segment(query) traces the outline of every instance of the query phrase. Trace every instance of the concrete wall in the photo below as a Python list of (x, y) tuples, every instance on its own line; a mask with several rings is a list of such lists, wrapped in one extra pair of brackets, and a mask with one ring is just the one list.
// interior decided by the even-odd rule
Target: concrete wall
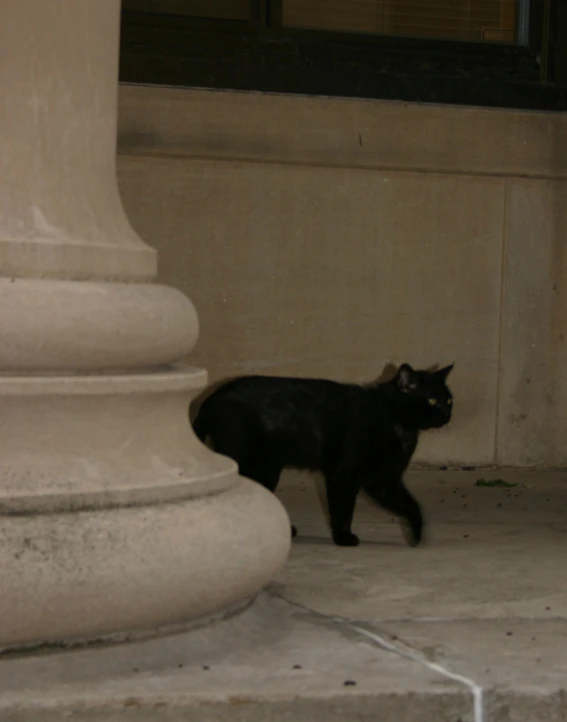
[(160, 251), (160, 278), (186, 292), (195, 303), (201, 320), (201, 336), (191, 361), (209, 369), (211, 381), (241, 373), (312, 375), (360, 382), (379, 376), (387, 363), (406, 361), (419, 366), (456, 361), (451, 383), (456, 399), (454, 422), (449, 429), (424, 435), (417, 459), (434, 463), (567, 466), (567, 367), (566, 362), (567, 116), (386, 102), (125, 86), (121, 88), (118, 171), (125, 207), (137, 232)]

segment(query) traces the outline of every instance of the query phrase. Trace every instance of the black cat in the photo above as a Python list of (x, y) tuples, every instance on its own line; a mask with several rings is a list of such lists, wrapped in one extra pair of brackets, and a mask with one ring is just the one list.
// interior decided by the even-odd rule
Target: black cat
[(399, 516), (409, 528), (408, 543), (414, 547), (421, 541), (423, 522), (420, 507), (403, 483), (402, 476), (415, 450), (420, 430), (442, 427), (451, 420), (452, 396), (445, 382), (452, 365), (435, 372), (413, 370), (408, 364), (403, 364), (391, 381), (366, 385), (345, 384), (328, 380), (255, 376), (237, 378), (221, 385), (203, 403), (193, 424), (197, 436), (203, 441), (210, 437), (214, 450), (236, 460), (241, 474), (275, 491), (283, 467), (320, 471), (324, 474), (333, 541), (339, 546), (356, 546), (360, 539), (350, 530), (357, 494), (362, 489), (383, 508)]

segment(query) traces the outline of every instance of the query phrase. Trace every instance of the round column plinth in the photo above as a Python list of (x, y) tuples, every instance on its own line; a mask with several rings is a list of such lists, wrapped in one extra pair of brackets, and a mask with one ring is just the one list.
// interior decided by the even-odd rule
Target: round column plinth
[(254, 594), (276, 574), (287, 558), (290, 542), (289, 521), (283, 508), (275, 496), (255, 483), (235, 476), (233, 486), (215, 494), (160, 504), (29, 515), (0, 515), (0, 568), (2, 572), (2, 593), (0, 597), (0, 650), (54, 641), (87, 641), (168, 627), (222, 610)]
[(238, 477), (233, 461), (212, 453), (195, 438), (187, 418), (188, 403), (204, 384), (206, 374), (199, 369), (179, 368), (157, 373), (89, 376), (0, 377), (0, 435), (3, 451), (0, 461), (0, 566), (3, 592), (0, 596), (0, 648), (56, 640), (91, 639), (113, 634), (172, 625), (219, 610), (254, 594), (277, 573), (287, 557), (290, 545), (289, 518), (275, 496), (255, 483)]

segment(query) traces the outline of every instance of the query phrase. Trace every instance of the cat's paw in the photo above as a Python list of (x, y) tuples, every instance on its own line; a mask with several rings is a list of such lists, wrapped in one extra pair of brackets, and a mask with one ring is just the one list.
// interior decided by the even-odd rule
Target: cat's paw
[(357, 546), (361, 543), (359, 537), (355, 534), (349, 531), (340, 531), (338, 532), (333, 532), (333, 540), (336, 545), (340, 546), (351, 547)]
[(291, 525), (291, 536), (292, 538), (296, 537), (298, 532), (297, 528), (293, 525)]
[(401, 525), (403, 534), (406, 542), (409, 546), (414, 547), (418, 546), (422, 540), (423, 536), (423, 530), (421, 524), (411, 525), (406, 521), (402, 521)]

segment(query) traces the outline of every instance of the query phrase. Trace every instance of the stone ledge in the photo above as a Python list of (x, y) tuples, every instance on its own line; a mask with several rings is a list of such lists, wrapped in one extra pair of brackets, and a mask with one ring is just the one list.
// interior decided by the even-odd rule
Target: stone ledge
[[(537, 719), (560, 720), (565, 694), (561, 686), (565, 663), (556, 641), (563, 633), (561, 621), (447, 620), (426, 623), (394, 622), (379, 625), (365, 624), (389, 649), (357, 633), (357, 624), (317, 614), (291, 604), (272, 591), (260, 595), (253, 604), (236, 615), (187, 632), (122, 644), (8, 657), (0, 660), (0, 716), (3, 722), (55, 722), (63, 718), (72, 722), (174, 722), (231, 720), (237, 722), (342, 722), (355, 719), (361, 722), (430, 722), (533, 722)], [(476, 685), (481, 692), (482, 712), (474, 707), (471, 685)], [(536, 658), (543, 654), (550, 661), (534, 676)], [(495, 647), (494, 640), (503, 637), (508, 641)]]
[(413, 104), (402, 102), (188, 89), (135, 85), (120, 85), (119, 105), (118, 153), (186, 156), (227, 160), (460, 174), (567, 178), (567, 117), (563, 114), (468, 107)]
[(47, 655), (5, 659), (0, 662), (0, 716), (4, 722), (51, 722), (63, 717), (74, 722), (166, 720), (170, 722), (228, 720), (252, 722), (303, 720), (314, 722), (375, 721), (380, 710), (380, 722), (421, 722), (425, 719), (472, 722), (470, 693), (460, 685), (439, 677), (422, 666), (370, 645), (346, 626), (303, 611), (269, 594), (262, 594), (253, 606), (236, 617), (190, 633), (114, 647), (57, 652)]
[[(407, 482), (424, 504), (433, 534), (423, 548), (409, 549), (403, 543), (398, 524), (361, 499), (354, 520), (363, 544), (355, 549), (332, 547), (316, 491), (304, 475), (292, 474), (282, 481), (281, 496), (299, 530), (289, 561), (272, 587), (241, 614), (198, 630), (121, 645), (0, 658), (0, 720), (9, 722), (127, 722), (214, 722), (225, 719), (236, 722), (451, 722), (527, 722), (564, 720), (567, 664), (563, 641), (567, 611), (567, 581), (561, 573), (567, 502), (564, 474), (497, 472), (514, 487), (477, 487), (478, 472), (411, 472)], [(484, 715), (474, 717), (471, 683), (482, 690)], [(469, 684), (446, 678), (448, 673), (467, 679)]]

